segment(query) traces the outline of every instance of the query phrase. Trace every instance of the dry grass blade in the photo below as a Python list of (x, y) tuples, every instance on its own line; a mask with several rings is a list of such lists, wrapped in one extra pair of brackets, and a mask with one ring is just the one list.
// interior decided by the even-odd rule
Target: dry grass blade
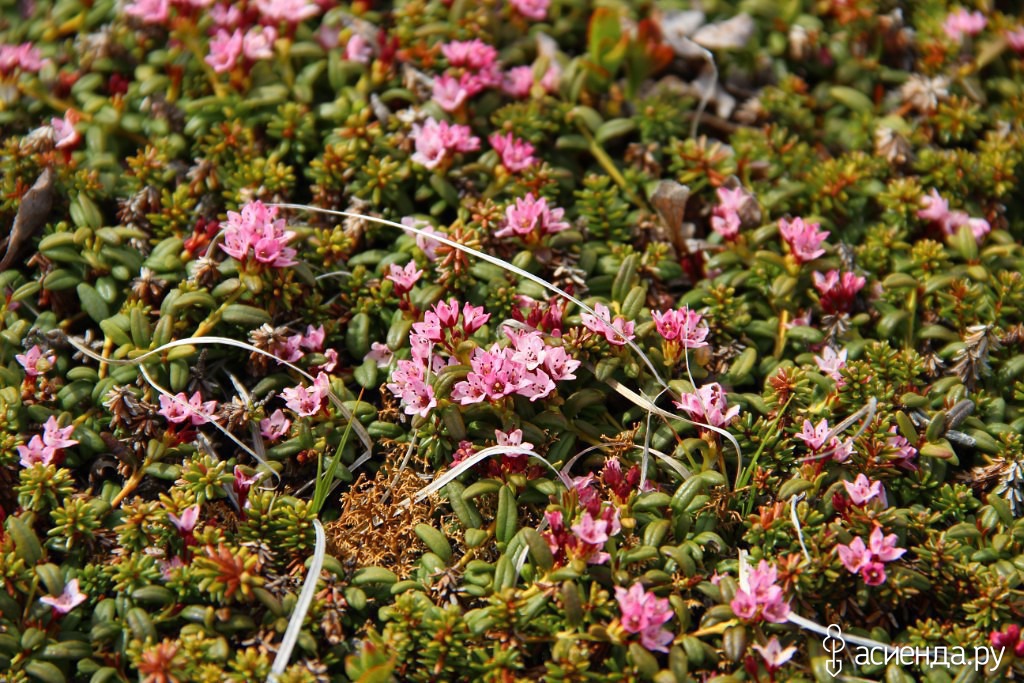
[(322, 525), (319, 519), (314, 519), (313, 524), (315, 531), (315, 548), (310, 567), (284, 636), (276, 654), (270, 673), (267, 678), (267, 683), (276, 683), (279, 677), (286, 669), (301, 630), (303, 622), (315, 595), (316, 587), (324, 561), (326, 553), (326, 536)]

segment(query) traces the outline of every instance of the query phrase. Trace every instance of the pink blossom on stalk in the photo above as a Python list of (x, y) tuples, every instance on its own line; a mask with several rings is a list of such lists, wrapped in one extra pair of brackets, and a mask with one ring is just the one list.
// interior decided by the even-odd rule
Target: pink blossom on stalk
[(1024, 26), (1018, 26), (1017, 28), (1011, 31), (1009, 30), (1005, 31), (1004, 35), (1009, 46), (1013, 50), (1018, 53), (1024, 53)]
[(466, 88), (464, 79), (458, 79), (448, 74), (445, 74), (434, 78), (432, 89), (432, 99), (443, 109), (448, 112), (453, 112), (459, 109), (468, 98), (470, 94)]
[(679, 401), (673, 401), (678, 408), (687, 412), (692, 420), (708, 424), (720, 428), (728, 426), (737, 416), (740, 410), (739, 405), (728, 408), (725, 390), (717, 383), (710, 383), (700, 387), (695, 393), (682, 394)]
[(36, 377), (44, 374), (51, 369), (55, 361), (55, 356), (52, 350), (48, 350), (44, 353), (38, 345), (35, 345), (23, 354), (16, 354), (15, 357), (18, 362), (25, 370), (27, 377)]
[(514, 9), (518, 13), (524, 17), (536, 21), (541, 21), (546, 20), (551, 0), (510, 0), (510, 4)]
[(368, 40), (358, 33), (354, 33), (348, 40), (345, 45), (344, 56), (345, 60), (365, 64), (369, 64), (373, 55), (373, 51), (372, 46)]
[(527, 442), (522, 442), (523, 434), (521, 429), (516, 429), (507, 433), (496, 429), (495, 433), (497, 444), (503, 446), (507, 446), (518, 447), (529, 450), (534, 450), (534, 444)]
[(846, 569), (852, 573), (857, 573), (871, 561), (871, 556), (864, 541), (858, 537), (850, 543), (846, 545), (838, 545), (837, 549), (840, 560)]
[(502, 165), (512, 172), (520, 172), (537, 163), (536, 159), (532, 156), (535, 150), (534, 146), (528, 142), (517, 138), (511, 133), (501, 135), (494, 133), (489, 138), (490, 143), (500, 156)]
[(228, 219), (222, 224), (224, 231), (224, 241), (220, 248), (238, 261), (249, 261), (251, 249), (252, 258), (259, 263), (278, 268), (295, 265), (296, 250), (285, 246), (296, 234), (286, 229), (285, 220), (276, 218), (278, 211), (277, 207), (268, 207), (258, 200), (244, 205), (240, 213), (231, 211), (227, 211)]
[(51, 118), (51, 126), (54, 131), (54, 147), (58, 149), (72, 148), (81, 140), (81, 136), (74, 126), (79, 119), (79, 114), (69, 109), (65, 114), (63, 118)]
[(821, 371), (829, 376), (838, 382), (843, 382), (843, 379), (839, 371), (845, 367), (848, 353), (845, 348), (837, 352), (833, 347), (828, 346), (823, 349), (821, 356), (814, 356), (815, 362)]
[(719, 187), (716, 192), (720, 203), (714, 207), (711, 223), (714, 231), (719, 233), (727, 240), (732, 240), (737, 236), (742, 223), (740, 211), (750, 197), (742, 187), (731, 189), (724, 187)]
[(889, 562), (899, 559), (907, 550), (895, 546), (899, 538), (894, 534), (885, 535), (881, 527), (876, 526), (873, 530), (869, 538), (868, 548), (871, 552), (873, 557), (876, 561)]
[(965, 9), (961, 8), (947, 15), (943, 23), (943, 30), (950, 39), (958, 43), (962, 41), (964, 35), (973, 36), (981, 32), (987, 24), (987, 20), (981, 12), (969, 12)]
[(62, 615), (66, 614), (86, 600), (87, 596), (80, 591), (78, 578), (67, 581), (61, 595), (56, 597), (48, 596), (44, 596), (39, 599), (42, 603), (46, 604), (52, 607), (55, 612)]
[(314, 366), (314, 369), (318, 371), (323, 371), (329, 373), (334, 371), (337, 366), (339, 359), (338, 352), (334, 349), (326, 349), (323, 353), (325, 357), (326, 361), (323, 365), (318, 366)]
[(300, 416), (306, 417), (315, 415), (320, 412), (330, 392), (329, 379), (325, 373), (320, 372), (309, 389), (302, 385), (285, 389), (281, 392), (286, 401), (286, 406)]
[(38, 72), (42, 67), (43, 63), (39, 50), (29, 42), (17, 46), (0, 44), (0, 75), (6, 75), (19, 68), (23, 71), (33, 73)]
[(641, 635), (641, 643), (646, 649), (662, 652), (668, 652), (668, 644), (672, 642), (673, 636), (671, 632), (661, 627), (672, 618), (673, 612), (667, 599), (658, 597), (653, 593), (645, 590), (640, 583), (636, 583), (627, 590), (621, 587), (615, 587), (616, 598), (622, 615), (621, 622), (624, 630), (628, 633)]
[(515, 199), (515, 203), (506, 207), (504, 227), (495, 232), (495, 237), (504, 237), (512, 235), (523, 237), (528, 235), (545, 234), (551, 234), (569, 229), (569, 224), (563, 220), (564, 208), (549, 208), (546, 198), (535, 198), (531, 192), (524, 197)]
[(852, 307), (855, 296), (866, 284), (866, 279), (851, 272), (841, 273), (837, 270), (830, 270), (825, 276), (818, 272), (813, 273), (814, 286), (820, 293), (820, 302), (824, 311), (829, 314), (844, 313), (849, 312)]
[(426, 221), (409, 216), (401, 219), (402, 225), (419, 229), (423, 233), (428, 233), (425, 235), (419, 232), (415, 233), (416, 246), (421, 249), (428, 260), (432, 262), (437, 259), (436, 249), (443, 243), (431, 237), (435, 235), (445, 237), (445, 234), (436, 229)]
[(307, 325), (306, 333), (301, 336), (300, 345), (306, 349), (317, 353), (323, 349), (325, 338), (325, 333), (323, 325), (314, 328), (312, 325)]
[(581, 321), (585, 327), (595, 333), (602, 334), (609, 343), (616, 346), (623, 346), (630, 340), (634, 339), (634, 322), (628, 321), (622, 316), (617, 316), (612, 320), (608, 307), (598, 302), (593, 305), (594, 315), (586, 312), (581, 313)]
[(708, 327), (699, 325), (704, 318), (700, 314), (685, 307), (678, 310), (671, 310), (664, 312), (652, 312), (657, 331), (666, 341), (677, 342), (684, 348), (690, 349), (703, 347), (708, 345), (705, 340), (709, 332)]
[(484, 71), (494, 66), (497, 62), (498, 53), (494, 47), (485, 43), (479, 39), (474, 39), (470, 41), (453, 41), (442, 45), (441, 51), (451, 67), (462, 67), (477, 71)]
[(45, 444), (38, 433), (30, 439), (27, 445), (20, 445), (16, 446), (20, 458), (19, 462), (23, 468), (27, 468), (37, 464), (41, 464), (46, 467), (54, 462), (56, 455), (56, 449)]
[(918, 452), (916, 448), (909, 443), (906, 438), (901, 435), (897, 432), (896, 426), (892, 426), (889, 431), (893, 435), (887, 438), (886, 443), (887, 447), (893, 451), (889, 455), (896, 463), (899, 466), (912, 471), (918, 469), (912, 461), (916, 456)]
[(194, 530), (197, 523), (200, 510), (200, 505), (193, 505), (183, 511), (180, 517), (172, 513), (168, 513), (168, 517), (180, 533), (190, 535)]
[(426, 417), (437, 404), (435, 394), (432, 386), (426, 382), (426, 369), (421, 361), (413, 360), (399, 360), (396, 365), (396, 369), (392, 372), (391, 382), (386, 385), (389, 390), (402, 401), (405, 414)]
[(757, 568), (750, 569), (745, 575), (741, 573), (740, 584), (730, 605), (737, 617), (747, 621), (767, 621), (773, 623), (784, 623), (790, 612), (789, 604), (784, 599), (781, 587), (775, 585), (777, 580), (777, 570), (762, 559)]
[(275, 28), (271, 27), (253, 27), (246, 32), (243, 38), (242, 47), (242, 51), (245, 57), (252, 61), (264, 60), (273, 58), (273, 52), (274, 42), (277, 38), (277, 32)]
[(540, 84), (545, 93), (551, 94), (557, 90), (561, 80), (562, 70), (560, 66), (556, 63), (552, 63), (540, 80)]
[(291, 24), (295, 24), (321, 13), (318, 4), (304, 0), (256, 0), (256, 8), (264, 18), (277, 22), (283, 21)]
[(887, 504), (885, 492), (881, 481), (873, 481), (863, 474), (858, 474), (854, 482), (843, 481), (843, 484), (852, 502), (857, 505), (863, 505), (876, 498), (882, 503), (883, 507)]
[(896, 546), (898, 539), (895, 534), (885, 535), (880, 526), (875, 526), (871, 533), (867, 544), (859, 537), (854, 539), (850, 544), (837, 546), (839, 557), (845, 568), (852, 573), (860, 572), (866, 584), (872, 586), (879, 585), (885, 582), (886, 576), (884, 567), (885, 563), (897, 560), (907, 551)]
[(193, 426), (210, 422), (206, 415), (211, 415), (217, 408), (217, 401), (203, 402), (201, 396), (198, 391), (188, 398), (184, 392), (180, 392), (173, 397), (163, 394), (159, 398), (161, 407), (158, 412), (174, 425), (190, 421)]
[(922, 219), (941, 224), (945, 224), (950, 214), (948, 201), (941, 197), (936, 189), (932, 188), (929, 193), (922, 198), (923, 208), (917, 211), (917, 216)]
[(472, 136), (468, 126), (454, 124), (429, 118), (421, 125), (417, 123), (413, 125), (411, 133), (415, 143), (416, 151), (412, 156), (413, 161), (422, 165), (429, 169), (433, 169), (440, 165), (450, 154), (457, 152), (467, 152), (479, 149), (479, 138)]
[(394, 264), (389, 265), (389, 273), (386, 278), (394, 283), (396, 293), (400, 295), (404, 294), (410, 291), (423, 274), (423, 270), (418, 270), (414, 261), (410, 261), (404, 268)]
[(242, 18), (241, 10), (237, 5), (228, 3), (218, 3), (210, 10), (209, 14), (215, 25), (222, 28), (236, 28), (241, 24)]
[(806, 222), (798, 216), (791, 221), (784, 219), (779, 220), (780, 233), (799, 264), (810, 261), (824, 255), (825, 251), (819, 247), (829, 235), (829, 231), (820, 231), (820, 223)]
[(130, 4), (126, 5), (124, 9), (125, 14), (136, 19), (146, 24), (162, 24), (166, 22), (169, 16), (169, 0), (134, 0)]
[(813, 451), (820, 450), (824, 444), (830, 430), (827, 419), (823, 418), (817, 425), (813, 425), (810, 420), (804, 420), (801, 434), (796, 435), (796, 438), (804, 441), (808, 448)]
[(224, 73), (230, 71), (236, 66), (237, 62), (243, 51), (243, 35), (240, 29), (235, 29), (230, 35), (225, 29), (219, 29), (209, 44), (210, 53), (204, 60), (218, 73)]
[(777, 636), (772, 636), (769, 640), (766, 645), (756, 644), (752, 646), (762, 657), (769, 672), (773, 673), (790, 661), (797, 649), (792, 646), (782, 648)]
[(262, 419), (259, 424), (261, 435), (271, 441), (275, 441), (279, 439), (288, 432), (292, 422), (287, 418), (281, 409), (276, 409), (270, 416)]
[(259, 472), (251, 476), (245, 474), (243, 470), (237, 465), (233, 468), (234, 480), (232, 484), (232, 489), (237, 497), (238, 507), (243, 510), (249, 506), (248, 495), (253, 485), (259, 481), (260, 477)]
[(75, 429), (74, 425), (69, 425), (63, 428), (59, 427), (56, 417), (52, 416), (43, 424), (44, 432), (42, 436), (42, 440), (47, 446), (56, 450), (78, 445), (79, 441), (74, 439), (69, 438)]

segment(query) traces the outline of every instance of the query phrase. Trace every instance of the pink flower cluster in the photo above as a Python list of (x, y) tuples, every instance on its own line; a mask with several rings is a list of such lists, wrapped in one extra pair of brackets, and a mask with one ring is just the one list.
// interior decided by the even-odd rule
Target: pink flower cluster
[(805, 222), (802, 218), (798, 217), (790, 221), (783, 219), (779, 220), (780, 233), (798, 263), (805, 263), (824, 255), (825, 250), (819, 247), (829, 235), (829, 231), (820, 231), (820, 223)]
[(634, 330), (635, 324), (621, 316), (617, 316), (613, 319), (607, 306), (601, 303), (595, 303), (593, 307), (594, 314), (584, 312), (580, 314), (583, 325), (592, 332), (603, 335), (610, 345), (621, 346), (626, 345), (627, 341), (635, 338)]
[(485, 401), (497, 401), (514, 394), (526, 397), (533, 401), (546, 397), (557, 387), (554, 382), (575, 379), (574, 373), (581, 363), (569, 355), (562, 346), (548, 346), (541, 333), (537, 331), (512, 330), (507, 327), (505, 331), (512, 343), (508, 346), (502, 347), (496, 343), (488, 350), (474, 349), (470, 362), (472, 370), (468, 373), (466, 379), (455, 384), (450, 397), (464, 406)]
[(532, 193), (528, 193), (524, 198), (517, 198), (514, 203), (506, 207), (505, 214), (504, 226), (495, 233), (494, 237), (516, 236), (535, 240), (543, 235), (552, 234), (569, 229), (570, 225), (563, 220), (564, 208), (550, 208), (545, 197), (535, 198)]
[(81, 136), (75, 127), (80, 118), (79, 114), (72, 110), (67, 110), (63, 118), (59, 118), (53, 117), (50, 124), (54, 132), (54, 147), (58, 149), (70, 149), (77, 145), (81, 140)]
[[(502, 90), (508, 95), (517, 99), (522, 99), (529, 96), (535, 84), (534, 67), (525, 65), (510, 68), (504, 75), (502, 82)], [(544, 93), (550, 94), (557, 90), (561, 76), (561, 69), (555, 64), (551, 64), (538, 84)]]
[(537, 159), (533, 155), (535, 149), (533, 145), (526, 141), (518, 139), (511, 132), (504, 135), (496, 133), (490, 135), (488, 139), (491, 145), (500, 156), (502, 165), (511, 172), (515, 173), (520, 172), (537, 163)]
[(207, 416), (211, 416), (217, 410), (218, 404), (215, 400), (203, 402), (200, 394), (197, 390), (190, 398), (183, 391), (172, 397), (162, 393), (159, 400), (161, 408), (158, 412), (174, 425), (189, 422), (194, 426), (205, 424), (210, 421)]
[(917, 212), (918, 217), (928, 221), (940, 228), (945, 235), (954, 235), (965, 225), (969, 227), (976, 240), (980, 242), (987, 233), (991, 231), (991, 225), (984, 218), (972, 218), (966, 212), (958, 210), (950, 211), (948, 201), (941, 197), (937, 190), (933, 188), (928, 195), (922, 198), (923, 208)]
[(728, 426), (738, 414), (740, 410), (739, 406), (728, 407), (726, 393), (719, 383), (710, 383), (702, 386), (694, 393), (682, 394), (679, 401), (673, 401), (676, 407), (687, 412), (693, 421), (708, 424), (720, 428)]
[(1022, 630), (1017, 624), (1011, 624), (1003, 629), (1002, 631), (994, 630), (990, 632), (989, 640), (993, 648), (997, 648), (1010, 650), (1016, 658), (1024, 659), (1024, 638), (1022, 638)]
[(551, 0), (509, 0), (510, 6), (519, 14), (526, 18), (536, 21), (542, 21), (546, 19), (548, 11), (550, 7)]
[(416, 151), (411, 157), (413, 161), (429, 169), (435, 169), (456, 152), (466, 152), (479, 150), (480, 139), (472, 135), (469, 127), (428, 118), (422, 125), (417, 123), (413, 125), (411, 134), (415, 144)]
[(641, 472), (639, 466), (633, 465), (625, 472), (623, 472), (621, 463), (617, 457), (610, 457), (606, 461), (601, 473), (601, 479), (610, 490), (614, 498), (621, 503), (625, 503), (632, 493), (636, 491), (641, 477)]
[(784, 600), (782, 588), (776, 585), (777, 577), (777, 569), (762, 558), (757, 568), (752, 568), (745, 574), (741, 573), (739, 587), (730, 603), (730, 607), (738, 618), (747, 621), (765, 621), (773, 623), (782, 623), (787, 620), (790, 610), (789, 603)]
[[(124, 7), (125, 14), (147, 24), (167, 24), (172, 6), (179, 13), (185, 15), (195, 15), (200, 10), (211, 7), (215, 0), (132, 0)], [(257, 19), (267, 25), (283, 23), (293, 25), (319, 14), (321, 10), (318, 4), (309, 0), (257, 0), (249, 5), (249, 10), (256, 9), (252, 19)], [(209, 14), (218, 27), (236, 27), (246, 18), (237, 4), (220, 3), (210, 9)]]
[(16, 46), (14, 45), (0, 44), (0, 76), (6, 76), (18, 69), (25, 72), (36, 73), (42, 68), (43, 64), (39, 50), (30, 43), (26, 42)]
[(964, 36), (974, 36), (981, 32), (987, 24), (987, 20), (981, 12), (969, 12), (965, 9), (961, 8), (947, 15), (943, 23), (942, 29), (950, 39), (958, 43), (962, 42)]
[(278, 211), (276, 207), (268, 207), (258, 200), (244, 205), (240, 213), (229, 211), (227, 221), (223, 224), (224, 236), (224, 244), (220, 247), (232, 257), (243, 262), (255, 262), (277, 268), (295, 265), (296, 250), (285, 245), (296, 236), (293, 231), (286, 230), (284, 219), (276, 219)]
[(886, 445), (890, 451), (889, 458), (898, 466), (911, 471), (917, 470), (917, 466), (912, 461), (918, 453), (917, 449), (908, 442), (907, 439), (898, 433), (896, 426), (892, 426), (889, 431), (892, 435), (886, 439)]
[(467, 41), (453, 41), (442, 45), (441, 50), (449, 66), (448, 76), (457, 75), (460, 87), (464, 89), (468, 97), (472, 97), (487, 88), (499, 86), (500, 82), (500, 67), (496, 48), (478, 39)]
[(825, 276), (818, 272), (813, 273), (814, 286), (820, 292), (820, 302), (823, 310), (827, 314), (847, 313), (851, 309), (856, 295), (866, 284), (866, 279), (851, 272), (842, 272), (835, 270), (830, 270)]
[(233, 70), (242, 58), (249, 64), (257, 61), (272, 59), (274, 55), (273, 46), (277, 36), (277, 30), (271, 26), (255, 26), (244, 32), (237, 28), (230, 32), (220, 27), (209, 43), (210, 53), (204, 60), (218, 73), (224, 73)]
[(719, 203), (713, 208), (711, 222), (712, 229), (728, 241), (734, 240), (738, 235), (743, 222), (741, 212), (749, 203), (754, 201), (753, 197), (741, 187), (730, 189), (723, 187), (718, 187), (717, 192)]
[(823, 418), (816, 426), (809, 420), (804, 420), (801, 433), (796, 435), (795, 438), (802, 440), (811, 452), (807, 459), (824, 460), (831, 459), (837, 462), (844, 462), (848, 460), (853, 451), (853, 442), (849, 439), (841, 440), (836, 436), (829, 437), (830, 427), (827, 419)]
[(23, 354), (16, 354), (15, 358), (24, 369), (28, 378), (33, 378), (43, 375), (50, 370), (55, 362), (55, 355), (52, 350), (48, 350), (44, 353), (38, 345), (35, 345)]
[(261, 419), (259, 424), (261, 433), (263, 437), (271, 441), (276, 441), (286, 434), (290, 428), (292, 423), (285, 415), (281, 409), (277, 409), (268, 417)]
[(63, 428), (59, 427), (56, 418), (52, 416), (43, 424), (44, 430), (42, 435), (34, 435), (29, 441), (27, 445), (20, 445), (16, 447), (19, 454), (21, 466), (26, 468), (36, 464), (47, 466), (56, 462), (63, 449), (78, 444), (77, 440), (69, 438), (74, 430), (74, 424)]
[[(324, 350), (325, 332), (322, 325), (315, 327), (308, 325), (305, 334), (300, 333), (289, 336), (281, 342), (274, 345), (269, 351), (282, 360), (293, 363), (304, 357), (306, 351), (317, 353), (323, 353), (327, 361), (321, 366), (314, 366), (314, 369), (332, 372), (336, 367), (338, 360), (338, 352), (334, 349)], [(269, 325), (262, 326), (268, 333), (272, 331)]]
[(165, 24), (170, 16), (170, 10), (173, 5), (180, 12), (187, 14), (192, 13), (196, 9), (207, 7), (212, 4), (212, 0), (154, 0), (133, 0), (124, 6), (125, 15), (136, 19), (145, 24)]
[(641, 583), (635, 583), (627, 590), (621, 587), (615, 587), (616, 599), (619, 605), (623, 629), (628, 633), (640, 635), (642, 645), (650, 651), (668, 652), (668, 645), (673, 641), (673, 633), (661, 627), (672, 618), (673, 612), (667, 599), (659, 598), (653, 593), (645, 590)]
[(1019, 54), (1024, 53), (1024, 26), (1018, 26), (1017, 28), (1011, 31), (1009, 30), (1005, 31), (1004, 36), (1010, 48)]
[(821, 356), (815, 356), (814, 360), (819, 369), (824, 373), (836, 381), (839, 387), (845, 381), (839, 371), (845, 367), (848, 353), (845, 348), (837, 352), (833, 347), (828, 346), (823, 349)]
[(896, 546), (897, 538), (896, 534), (884, 535), (881, 527), (875, 526), (869, 537), (867, 545), (861, 537), (854, 539), (849, 545), (837, 545), (839, 557), (845, 568), (852, 573), (860, 573), (866, 584), (870, 586), (880, 585), (886, 581), (885, 563), (899, 559), (906, 551)]
[(880, 481), (873, 481), (863, 474), (859, 474), (853, 482), (843, 481), (847, 494), (855, 505), (861, 506), (865, 505), (872, 500), (876, 499), (881, 503), (883, 508), (887, 506), (887, 501), (885, 491)]
[(618, 508), (610, 505), (603, 505), (598, 501), (592, 508), (584, 510), (578, 521), (567, 529), (562, 511), (546, 511), (545, 516), (550, 529), (542, 534), (558, 565), (568, 561), (579, 560), (589, 564), (601, 565), (607, 562), (611, 556), (602, 550), (609, 539), (621, 531)]
[(652, 312), (657, 331), (666, 341), (674, 343), (686, 349), (700, 348), (709, 345), (705, 341), (709, 331), (706, 326), (701, 326), (702, 315), (685, 307), (681, 309), (662, 312)]
[(286, 402), (286, 406), (302, 418), (316, 415), (325, 407), (331, 393), (329, 378), (324, 372), (319, 372), (310, 388), (300, 384), (300, 385), (284, 389), (281, 393)]

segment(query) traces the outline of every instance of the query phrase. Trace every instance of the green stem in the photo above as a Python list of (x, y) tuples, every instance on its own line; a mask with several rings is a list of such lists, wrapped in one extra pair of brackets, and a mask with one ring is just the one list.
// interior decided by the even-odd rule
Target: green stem
[(206, 336), (219, 322), (226, 308), (236, 302), (246, 290), (240, 285), (235, 291), (231, 293), (227, 299), (200, 324), (193, 336), (198, 337)]

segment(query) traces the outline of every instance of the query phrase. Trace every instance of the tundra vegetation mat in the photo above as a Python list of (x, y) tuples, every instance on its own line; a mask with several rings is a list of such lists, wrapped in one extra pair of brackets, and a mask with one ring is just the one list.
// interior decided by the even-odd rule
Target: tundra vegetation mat
[(340, 3), (333, 0), (0, 0), (0, 678), (4, 681), (642, 681), (981, 680), (1024, 676), (1024, 276), (1024, 25), (1015, 1), (661, 0), (420, 0)]

